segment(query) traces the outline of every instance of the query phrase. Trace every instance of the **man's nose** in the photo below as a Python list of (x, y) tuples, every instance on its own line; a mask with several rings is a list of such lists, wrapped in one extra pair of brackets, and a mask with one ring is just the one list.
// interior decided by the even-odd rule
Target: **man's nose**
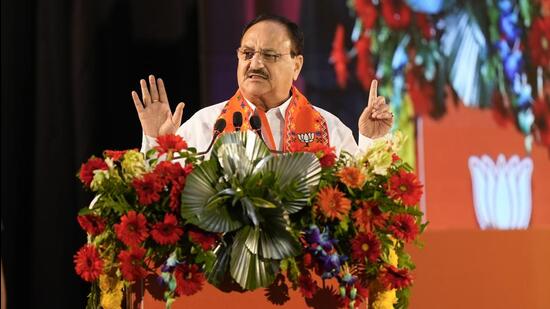
[(253, 68), (264, 67), (264, 65), (261, 53), (257, 52), (258, 53), (255, 53), (250, 61), (250, 66)]

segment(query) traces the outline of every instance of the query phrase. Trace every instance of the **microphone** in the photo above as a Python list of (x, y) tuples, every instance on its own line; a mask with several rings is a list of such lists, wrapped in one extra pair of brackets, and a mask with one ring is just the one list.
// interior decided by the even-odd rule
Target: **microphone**
[(205, 151), (197, 153), (197, 155), (203, 155), (209, 152), (214, 143), (214, 142), (219, 135), (223, 132), (226, 126), (226, 122), (223, 118), (219, 118), (214, 125), (214, 132), (213, 137), (208, 147)]
[(261, 120), (259, 116), (255, 114), (253, 115), (252, 115), (249, 121), (251, 127), (254, 132), (258, 134), (261, 140), (265, 142), (263, 139), (262, 133), (261, 130)]
[[(251, 127), (254, 132), (258, 134), (259, 137), (262, 141), (267, 147), (267, 144), (263, 138), (261, 130), (261, 126), (262, 126), (260, 117), (255, 113), (251, 117), (249, 121)], [(268, 146), (269, 151), (273, 153), (279, 153), (277, 154), (284, 153), (284, 152), (273, 149), (270, 149)]]
[(235, 131), (240, 131), (241, 127), (242, 127), (243, 119), (242, 113), (237, 111), (233, 113), (233, 126), (235, 129)]

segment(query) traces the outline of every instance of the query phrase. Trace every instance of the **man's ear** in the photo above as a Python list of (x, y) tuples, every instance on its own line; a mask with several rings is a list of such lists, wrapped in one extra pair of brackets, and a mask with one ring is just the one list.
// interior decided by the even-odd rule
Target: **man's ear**
[(296, 81), (299, 75), (303, 65), (304, 59), (305, 58), (301, 55), (298, 55), (294, 57), (294, 71), (293, 80)]

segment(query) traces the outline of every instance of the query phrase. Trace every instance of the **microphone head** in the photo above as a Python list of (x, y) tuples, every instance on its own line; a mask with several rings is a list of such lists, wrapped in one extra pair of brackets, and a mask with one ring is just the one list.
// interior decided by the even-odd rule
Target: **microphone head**
[(238, 112), (233, 113), (233, 124), (234, 128), (238, 131), (242, 125), (243, 121), (242, 113), (237, 111)]
[(214, 126), (214, 131), (218, 133), (216, 134), (220, 134), (224, 130), (226, 126), (226, 122), (225, 119), (221, 118), (217, 120)]
[(250, 124), (251, 128), (255, 131), (261, 130), (261, 120), (259, 116), (254, 114), (255, 115), (252, 115), (249, 122), (250, 122)]

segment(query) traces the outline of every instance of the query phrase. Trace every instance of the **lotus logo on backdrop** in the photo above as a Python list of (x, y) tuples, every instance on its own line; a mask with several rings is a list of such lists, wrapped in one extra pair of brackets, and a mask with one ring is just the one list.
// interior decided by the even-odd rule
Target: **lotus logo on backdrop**
[(528, 157), (521, 159), (516, 155), (510, 157), (508, 162), (503, 154), (500, 154), (495, 163), (489, 156), (485, 155), (480, 157), (472, 156), (469, 159), (469, 166), (472, 182), (473, 199), (475, 211), (478, 223), (481, 229), (527, 229), (530, 221), (532, 205), (532, 200), (531, 189), (533, 165), (532, 159)]

